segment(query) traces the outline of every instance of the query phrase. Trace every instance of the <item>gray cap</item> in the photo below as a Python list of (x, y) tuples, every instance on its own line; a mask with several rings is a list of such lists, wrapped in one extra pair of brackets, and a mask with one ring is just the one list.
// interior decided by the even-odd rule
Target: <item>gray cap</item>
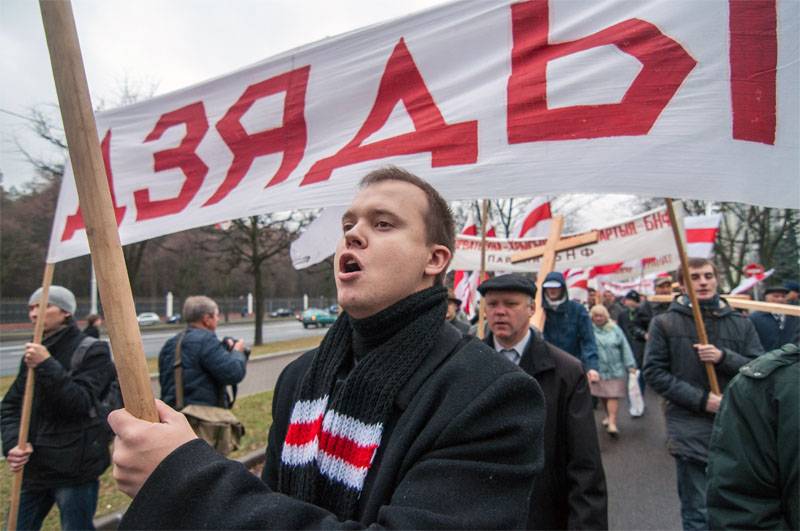
[[(71, 291), (64, 287), (56, 285), (51, 285), (49, 291), (48, 300), (49, 304), (55, 305), (67, 313), (74, 314), (77, 306), (75, 296)], [(39, 304), (40, 302), (42, 292), (42, 288), (40, 287), (33, 293), (29, 299), (28, 305), (30, 306)]]

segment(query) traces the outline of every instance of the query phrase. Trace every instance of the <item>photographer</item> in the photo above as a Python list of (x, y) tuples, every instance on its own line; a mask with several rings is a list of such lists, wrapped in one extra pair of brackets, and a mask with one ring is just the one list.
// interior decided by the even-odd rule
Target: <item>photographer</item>
[[(163, 401), (177, 409), (190, 405), (213, 406), (228, 409), (232, 406), (233, 399), (226, 390), (226, 386), (230, 385), (234, 386), (244, 379), (249, 351), (245, 346), (243, 341), (226, 338), (221, 341), (215, 333), (220, 317), (217, 304), (210, 298), (203, 296), (192, 296), (187, 298), (183, 307), (183, 314), (188, 324), (187, 329), (167, 341), (160, 351), (159, 362), (161, 397)], [(176, 379), (183, 389), (176, 389)]]

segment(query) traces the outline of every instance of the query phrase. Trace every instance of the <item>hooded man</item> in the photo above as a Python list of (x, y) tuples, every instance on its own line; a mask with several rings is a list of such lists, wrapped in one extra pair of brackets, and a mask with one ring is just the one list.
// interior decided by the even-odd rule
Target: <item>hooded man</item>
[(121, 528), (355, 529), (369, 527), (412, 529), (457, 528), (519, 528), (525, 525), (533, 478), (541, 470), (544, 405), (541, 391), (535, 380), (474, 338), (466, 338), (446, 322), (447, 296), (443, 281), (454, 247), (454, 221), (445, 200), (427, 182), (394, 166), (367, 174), (342, 220), (342, 234), (333, 263), (341, 314), (318, 347), (289, 364), (276, 383), (265, 467), (260, 481), (237, 462), (228, 461), (195, 438), (183, 415), (157, 402), (161, 423), (144, 422), (120, 410), (109, 417), (117, 436), (114, 452), (115, 476), (121, 489), (135, 498), (121, 523)]
[[(40, 319), (44, 319), (44, 333), (42, 343), (27, 343), (17, 376), (3, 400), (0, 409), (3, 450), (12, 473), (24, 469), (18, 524), (18, 529), (38, 529), (54, 504), (58, 504), (62, 529), (93, 529), (93, 517), (96, 510), (100, 476), (109, 464), (109, 438), (105, 419), (98, 417), (95, 407), (115, 377), (115, 371), (107, 343), (87, 336), (80, 331), (73, 317), (76, 310), (75, 296), (68, 289), (53, 284), (50, 288), (46, 306), (41, 304), (42, 288), (35, 291), (29, 299), (29, 318), (34, 324)], [(17, 447), (23, 398), (28, 368), (33, 369), (35, 377), (28, 443), (24, 448)]]
[(544, 290), (543, 303), (546, 314), (544, 329), (544, 339), (579, 359), (582, 363), (590, 383), (599, 380), (597, 349), (591, 321), (588, 312), (584, 306), (579, 303), (569, 299), (567, 286), (562, 273), (558, 272), (551, 272), (545, 277), (545, 281), (542, 285)]
[(527, 525), (528, 529), (608, 529), (606, 486), (589, 388), (581, 363), (574, 357), (544, 340), (539, 331), (529, 325), (535, 309), (536, 284), (521, 274), (509, 274), (495, 277), (481, 284), (478, 288), (485, 301), (487, 321), (490, 331), (485, 340), (488, 345), (536, 379), (543, 391), (547, 409), (544, 440), (545, 458), (544, 469), (534, 482)]

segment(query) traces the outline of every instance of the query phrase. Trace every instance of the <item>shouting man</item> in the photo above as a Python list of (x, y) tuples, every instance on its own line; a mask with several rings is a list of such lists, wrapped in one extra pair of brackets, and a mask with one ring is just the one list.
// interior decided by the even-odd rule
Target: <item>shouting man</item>
[(428, 183), (398, 168), (387, 168), (368, 174), (342, 221), (343, 234), (334, 261), (338, 300), (343, 312), (318, 347), (287, 366), (276, 385), (263, 483), (237, 464), (221, 457), (195, 438), (184, 417), (162, 403), (157, 404), (162, 423), (154, 424), (138, 420), (120, 409), (109, 418), (117, 434), (114, 456), (115, 476), (121, 489), (135, 498), (120, 527), (125, 528), (353, 528), (375, 526), (414, 529), (523, 527), (533, 480), (542, 464), (543, 398), (537, 382), (474, 338), (465, 338), (445, 321), (447, 301), (443, 280), (454, 246), (454, 223), (447, 204)]

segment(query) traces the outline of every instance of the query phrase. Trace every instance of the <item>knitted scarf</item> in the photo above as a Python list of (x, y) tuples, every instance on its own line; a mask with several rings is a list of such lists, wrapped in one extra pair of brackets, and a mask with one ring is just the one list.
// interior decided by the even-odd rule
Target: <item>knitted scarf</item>
[(300, 385), (298, 398), (294, 404), (281, 456), (281, 464), (278, 482), (280, 492), (330, 510), (341, 519), (354, 519), (366, 477), (380, 444), (384, 426), (396, 396), (434, 346), (440, 328), (444, 325), (447, 303), (444, 287), (436, 286), (419, 292), (368, 318), (355, 320), (343, 312), (326, 335)]

